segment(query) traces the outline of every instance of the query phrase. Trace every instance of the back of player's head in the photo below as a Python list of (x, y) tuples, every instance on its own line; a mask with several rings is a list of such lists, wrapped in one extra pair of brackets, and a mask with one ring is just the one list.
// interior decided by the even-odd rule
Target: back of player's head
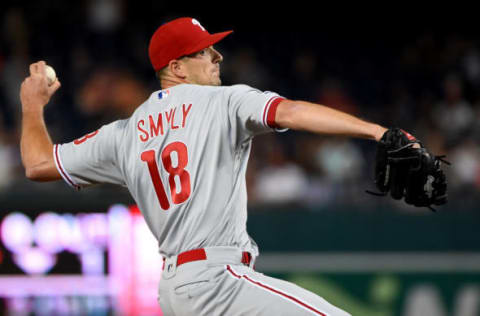
[(232, 32), (232, 31), (210, 34), (196, 19), (188, 17), (183, 17), (171, 21), (160, 26), (156, 31), (151, 38), (149, 46), (149, 55), (152, 66), (156, 72), (168, 65), (169, 61), (188, 55), (192, 54), (215, 44)]

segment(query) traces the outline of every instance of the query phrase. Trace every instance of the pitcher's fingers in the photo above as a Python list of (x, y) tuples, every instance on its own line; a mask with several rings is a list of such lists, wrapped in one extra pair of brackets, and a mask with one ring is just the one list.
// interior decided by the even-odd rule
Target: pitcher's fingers
[[(32, 74), (37, 73), (41, 74), (45, 74), (45, 71), (44, 71), (46, 63), (42, 60), (40, 61), (39, 61), (30, 65), (30, 73)], [(43, 72), (42, 70), (43, 68)]]
[(46, 65), (45, 61), (40, 61), (36, 64), (38, 64), (38, 69), (39, 73), (45, 76), (46, 76)]
[(30, 72), (31, 75), (37, 72), (38, 64), (36, 63), (32, 63), (29, 68)]
[(49, 87), (49, 91), (52, 96), (61, 86), (61, 83), (60, 82), (57, 78), (53, 84)]

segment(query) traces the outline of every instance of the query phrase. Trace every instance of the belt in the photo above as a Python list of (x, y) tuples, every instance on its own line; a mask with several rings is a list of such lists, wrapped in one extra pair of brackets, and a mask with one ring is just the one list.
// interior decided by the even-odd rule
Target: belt
[[(207, 260), (207, 255), (205, 249), (201, 248), (199, 249), (195, 249), (180, 253), (177, 257), (176, 265), (177, 267), (183, 264), (190, 262), (203, 260)], [(250, 265), (252, 259), (252, 255), (248, 252), (243, 251), (242, 254), (241, 263), (246, 265)], [(165, 257), (163, 260), (164, 264), (165, 262)], [(162, 267), (162, 271), (163, 269), (165, 267)]]

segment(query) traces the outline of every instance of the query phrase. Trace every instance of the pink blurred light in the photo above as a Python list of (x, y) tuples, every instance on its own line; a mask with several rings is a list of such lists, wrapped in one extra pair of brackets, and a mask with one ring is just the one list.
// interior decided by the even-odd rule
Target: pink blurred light
[(110, 286), (110, 278), (107, 276), (94, 276), (72, 275), (52, 275), (44, 276), (40, 275), (34, 276), (0, 276), (0, 297), (19, 297), (42, 296), (116, 296), (117, 292), (116, 289)]
[(15, 263), (25, 272), (29, 274), (43, 274), (47, 272), (55, 265), (56, 261), (56, 256), (46, 253), (38, 248), (31, 248), (24, 251), (20, 254), (15, 254), (14, 259)]
[(71, 252), (78, 254), (88, 250), (92, 246), (87, 243), (84, 235), (82, 229), (79, 218), (85, 216), (85, 214), (79, 214), (75, 216), (72, 215), (68, 220), (69, 226), (68, 242), (64, 248)]
[(98, 249), (92, 249), (81, 254), (82, 271), (84, 275), (103, 275), (105, 271), (104, 270), (104, 260), (103, 251)]
[(29, 248), (33, 242), (33, 238), (32, 223), (30, 219), (25, 215), (20, 213), (15, 212), (6, 216), (3, 220), (0, 227), (1, 238), (6, 248), (10, 251), (14, 253), (18, 253), (24, 250)]
[[(95, 213), (74, 215), (70, 214), (42, 213), (36, 218), (34, 226), (28, 217), (19, 213), (13, 213), (7, 216), (1, 224), (1, 236), (7, 249), (15, 253), (14, 262), (27, 273), (36, 275), (46, 273), (56, 264), (56, 258), (53, 254), (66, 250), (78, 255), (82, 266), (82, 275), (68, 281), (59, 281), (58, 276), (49, 276), (42, 279), (28, 277), (11, 279), (0, 276), (0, 297), (56, 295), (68, 295), (73, 292), (79, 295), (99, 295), (112, 296), (119, 304), (118, 308), (122, 313), (134, 315), (141, 314), (163, 315), (157, 303), (157, 289), (161, 274), (161, 257), (158, 252), (158, 245), (137, 207), (127, 207), (123, 205), (112, 205), (107, 214)], [(85, 280), (87, 275), (96, 276), (102, 280), (90, 285), (80, 280)], [(104, 276), (104, 250), (108, 255), (108, 276)]]
[(98, 214), (91, 214), (85, 215), (80, 218), (80, 222), (81, 228), (86, 240), (91, 244), (99, 248), (105, 248), (107, 244), (108, 238), (108, 221), (106, 215), (97, 213)]
[(64, 221), (62, 217), (55, 213), (41, 213), (34, 221), (34, 227), (35, 241), (37, 245), (47, 252), (53, 254), (58, 253), (64, 250), (60, 236), (58, 228), (62, 226)]

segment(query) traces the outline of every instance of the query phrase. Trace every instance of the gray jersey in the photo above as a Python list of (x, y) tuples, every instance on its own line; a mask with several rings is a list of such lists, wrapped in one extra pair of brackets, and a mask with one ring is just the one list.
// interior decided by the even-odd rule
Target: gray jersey
[(111, 183), (127, 186), (144, 216), (149, 227), (159, 242), (161, 255), (168, 256), (192, 249), (219, 246), (234, 246), (257, 255), (259, 250), (246, 231), (247, 209), (247, 198), (245, 174), (253, 136), (273, 130), (276, 107), (283, 98), (272, 92), (262, 92), (245, 85), (237, 85), (229, 87), (217, 87), (182, 84), (168, 89), (154, 92), (147, 101), (140, 106), (129, 119), (116, 121), (72, 142), (54, 146), (55, 163), (64, 180), (76, 189), (98, 183)]

